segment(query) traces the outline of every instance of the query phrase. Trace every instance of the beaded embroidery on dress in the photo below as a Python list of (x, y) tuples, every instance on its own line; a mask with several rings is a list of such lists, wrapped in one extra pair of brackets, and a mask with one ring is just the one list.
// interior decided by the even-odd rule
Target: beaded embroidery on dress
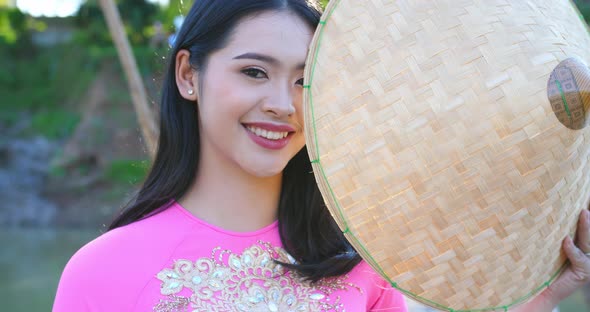
[[(338, 290), (346, 290), (353, 288), (362, 294), (362, 289), (355, 285), (346, 281), (347, 275), (325, 279), (313, 285), (273, 261), (275, 259), (284, 262), (296, 263), (294, 259), (283, 249), (264, 242), (259, 243), (248, 248), (241, 254), (236, 254), (218, 247), (212, 250), (211, 257), (199, 259), (195, 261), (185, 260), (176, 260), (172, 268), (166, 268), (157, 274), (157, 278), (162, 281), (161, 294), (167, 296), (154, 307), (154, 312), (203, 311), (339, 311), (345, 311), (338, 297), (330, 299), (330, 294)], [(186, 288), (192, 293), (189, 297), (177, 295)]]

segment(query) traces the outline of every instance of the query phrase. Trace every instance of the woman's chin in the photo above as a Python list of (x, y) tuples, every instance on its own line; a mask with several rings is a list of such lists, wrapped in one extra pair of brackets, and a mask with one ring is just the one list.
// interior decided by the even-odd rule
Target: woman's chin
[(268, 178), (276, 176), (282, 173), (283, 169), (285, 168), (286, 164), (281, 164), (271, 165), (273, 166), (266, 164), (268, 165), (262, 166), (252, 166), (245, 170), (247, 172), (251, 175), (255, 177), (262, 178)]

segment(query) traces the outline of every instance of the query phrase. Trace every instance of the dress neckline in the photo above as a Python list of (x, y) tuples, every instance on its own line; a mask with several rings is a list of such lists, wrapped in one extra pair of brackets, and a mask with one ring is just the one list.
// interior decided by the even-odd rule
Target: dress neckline
[(171, 208), (177, 210), (183, 214), (187, 218), (192, 221), (200, 224), (220, 233), (232, 236), (244, 237), (248, 237), (260, 235), (275, 229), (278, 227), (278, 220), (273, 221), (272, 223), (257, 230), (253, 231), (241, 232), (229, 230), (220, 227), (212, 224), (196, 216), (190, 212), (180, 204), (174, 200)]

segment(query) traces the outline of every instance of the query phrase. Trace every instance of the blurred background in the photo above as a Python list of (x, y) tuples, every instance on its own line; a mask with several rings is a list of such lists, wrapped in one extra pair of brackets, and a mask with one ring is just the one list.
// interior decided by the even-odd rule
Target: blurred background
[[(113, 216), (130, 197), (144, 177), (149, 166), (149, 158), (141, 133), (125, 76), (101, 9), (96, 0), (0, 0), (0, 277), (0, 300), (4, 311), (50, 311), (60, 274), (70, 256), (85, 243), (103, 233)], [(149, 106), (156, 108), (159, 97), (159, 84), (168, 56), (169, 44), (194, 0), (117, 0), (117, 4), (147, 93)], [(590, 311), (590, 288), (575, 294), (559, 306), (562, 312)], [(587, 21), (590, 16), (590, 1), (574, 1)], [(424, 307), (413, 303), (410, 311), (429, 311)]]

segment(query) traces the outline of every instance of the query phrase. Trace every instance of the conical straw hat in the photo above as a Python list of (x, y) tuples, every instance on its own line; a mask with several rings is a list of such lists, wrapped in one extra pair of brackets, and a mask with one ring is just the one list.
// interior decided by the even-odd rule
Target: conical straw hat
[(326, 9), (312, 43), (305, 73), (304, 107), (307, 144), (316, 178), (329, 209), (348, 239), (368, 262), (393, 285), (411, 298), (444, 311), (503, 311), (529, 300), (552, 282), (567, 262), (560, 245), (565, 237), (574, 234), (580, 211), (589, 205), (590, 193), (589, 71), (584, 62), (590, 60), (590, 36), (575, 7), (567, 0), (508, 1), (504, 0), (374, 0), (368, 1), (332, 0)]

